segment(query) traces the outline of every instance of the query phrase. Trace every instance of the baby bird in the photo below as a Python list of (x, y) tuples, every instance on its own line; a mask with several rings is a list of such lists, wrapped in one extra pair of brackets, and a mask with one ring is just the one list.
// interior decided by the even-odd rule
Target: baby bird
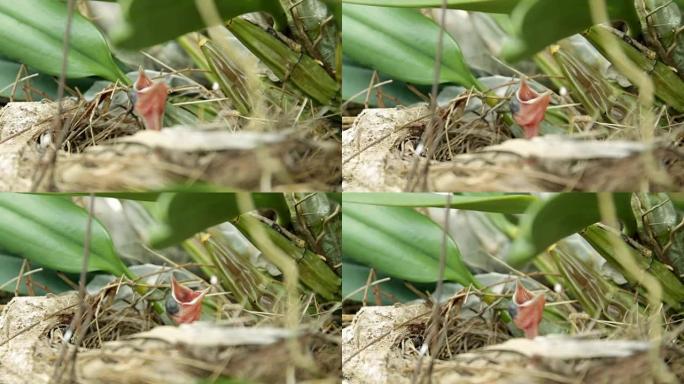
[(155, 83), (150, 80), (146, 75), (142, 67), (140, 67), (138, 78), (134, 85), (136, 93), (136, 99), (134, 107), (135, 111), (143, 120), (145, 127), (149, 130), (157, 131), (161, 130), (168, 90), (168, 86), (163, 81)]
[(524, 332), (526, 338), (531, 339), (535, 338), (538, 334), (539, 325), (542, 319), (543, 311), (545, 304), (545, 298), (543, 293), (539, 294), (535, 296), (520, 283), (520, 279), (516, 283), (516, 289), (512, 298), (512, 302), (508, 309), (515, 325)]
[(165, 305), (167, 314), (177, 324), (185, 324), (194, 322), (200, 318), (203, 300), (209, 289), (200, 291), (196, 291), (180, 284), (176, 280), (174, 276), (171, 276), (171, 295), (166, 301)]
[(544, 120), (545, 114), (551, 100), (551, 92), (547, 91), (541, 94), (532, 89), (527, 83), (524, 77), (520, 82), (518, 89), (510, 102), (510, 110), (515, 121), (523, 128), (524, 132), (525, 138), (529, 139), (538, 136), (540, 127), (540, 123)]

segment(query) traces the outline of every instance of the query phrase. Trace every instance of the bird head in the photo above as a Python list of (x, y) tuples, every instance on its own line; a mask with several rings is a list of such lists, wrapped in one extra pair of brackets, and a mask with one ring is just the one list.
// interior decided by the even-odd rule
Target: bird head
[(518, 328), (522, 330), (527, 338), (532, 339), (538, 335), (538, 331), (539, 325), (542, 319), (543, 311), (545, 304), (545, 298), (543, 293), (535, 296), (520, 283), (520, 279), (516, 283), (516, 287), (509, 310), (514, 323)]
[(163, 82), (159, 82), (155, 83), (150, 80), (145, 73), (142, 67), (140, 67), (138, 79), (135, 81), (134, 87), (136, 94), (136, 99), (134, 107), (135, 111), (143, 120), (144, 125), (147, 129), (157, 131), (161, 130), (162, 124), (168, 92), (168, 86)]
[(209, 289), (198, 291), (184, 286), (177, 282), (173, 275), (171, 278), (171, 295), (166, 301), (166, 311), (169, 316), (175, 323), (180, 324), (192, 323), (200, 318), (203, 300)]
[(520, 82), (518, 89), (515, 94), (510, 103), (510, 107), (514, 120), (523, 128), (526, 139), (533, 138), (539, 134), (540, 123), (544, 120), (545, 114), (551, 100), (551, 92), (547, 91), (541, 94), (532, 89), (528, 84), (524, 77)]

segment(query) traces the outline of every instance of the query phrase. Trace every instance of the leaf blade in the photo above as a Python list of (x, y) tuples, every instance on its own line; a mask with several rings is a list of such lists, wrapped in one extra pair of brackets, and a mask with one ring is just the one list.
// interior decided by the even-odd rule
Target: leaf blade
[[(410, 208), (344, 203), (342, 211), (342, 237), (344, 257), (364, 265), (370, 266), (387, 275), (410, 281), (421, 282), (433, 282), (437, 280), (439, 260), (443, 235), (443, 229), (427, 217)], [(444, 279), (458, 282), (464, 285), (479, 285), (461, 259), (460, 253), (454, 241), (447, 235), (447, 261)]]
[[(450, 208), (488, 212), (492, 212), (514, 214), (524, 213), (530, 205), (539, 200), (531, 195), (496, 195), (478, 196), (452, 195), (450, 204)], [(410, 207), (444, 207), (448, 204), (447, 194), (423, 193), (343, 193), (343, 202), (350, 203), (393, 206)]]
[[(67, 17), (67, 9), (65, 3), (49, 0), (26, 0), (19, 2), (0, 2), (0, 33), (0, 54), (21, 62), (46, 74), (57, 75), (61, 73), (63, 53), (63, 35)], [(128, 83), (129, 81), (114, 62), (107, 44), (99, 30), (88, 20), (76, 12), (73, 16), (70, 46), (68, 53), (69, 63), (66, 74), (68, 78), (79, 78), (91, 76), (99, 76), (114, 81), (118, 80)]]
[[(343, 43), (346, 55), (355, 61), (368, 67), (375, 69), (396, 79), (415, 84), (432, 84), (438, 39), (441, 30), (436, 23), (415, 10), (409, 9), (378, 7), (343, 4)], [(443, 43), (443, 55), (439, 83), (451, 82), (480, 88), (480, 84), (465, 63), (458, 44), (446, 34)], [(406, 34), (406, 25), (411, 25), (411, 34)]]
[[(6, 193), (0, 195), (0, 248), (14, 255), (26, 258), (51, 269), (67, 272), (80, 272), (82, 267), (88, 216), (85, 210), (69, 200), (59, 196)], [(102, 270), (119, 275), (124, 273), (126, 268), (115, 253), (112, 241), (104, 226), (93, 218), (91, 230), (90, 253), (88, 271)]]
[[(164, 2), (163, 7), (157, 0), (120, 0), (125, 24), (111, 33), (114, 44), (122, 48), (134, 50), (145, 48), (177, 37), (189, 32), (200, 30), (206, 27), (203, 20), (198, 11), (194, 0), (177, 0)], [(223, 21), (246, 13), (263, 11), (271, 14), (279, 25), (286, 25), (286, 17), (278, 1), (272, 0), (217, 0), (215, 4)]]

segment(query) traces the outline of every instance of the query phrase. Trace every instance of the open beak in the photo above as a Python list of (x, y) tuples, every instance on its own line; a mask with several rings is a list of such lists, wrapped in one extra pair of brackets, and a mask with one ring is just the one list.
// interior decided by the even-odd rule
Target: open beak
[(208, 290), (196, 291), (179, 284), (172, 275), (171, 280), (172, 295), (166, 303), (166, 309), (167, 313), (172, 320), (178, 324), (192, 323), (200, 318), (202, 306), (202, 302)]
[(516, 289), (513, 295), (513, 301), (511, 311), (514, 324), (520, 329), (524, 331), (526, 338), (531, 339), (535, 338), (538, 334), (539, 325), (542, 319), (543, 311), (545, 304), (545, 298), (543, 293), (535, 296), (520, 283), (520, 279), (516, 283)]
[(540, 123), (544, 120), (545, 114), (551, 100), (551, 92), (547, 91), (541, 94), (532, 89), (527, 83), (526, 79), (523, 78), (511, 104), (511, 110), (514, 120), (523, 128), (526, 139), (536, 137), (539, 133)]
[(137, 97), (134, 108), (136, 112), (143, 120), (144, 125), (147, 129), (157, 131), (161, 130), (168, 90), (168, 86), (163, 82), (153, 83), (146, 75), (142, 67), (140, 67), (138, 78), (134, 85)]

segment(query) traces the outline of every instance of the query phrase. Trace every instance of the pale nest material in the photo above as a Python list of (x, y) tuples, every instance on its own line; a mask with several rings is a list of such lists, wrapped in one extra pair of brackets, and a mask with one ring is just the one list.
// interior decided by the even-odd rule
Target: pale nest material
[[(161, 189), (198, 182), (245, 190), (303, 191), (314, 190), (336, 190), (340, 177), (339, 160), (340, 150), (338, 145), (299, 138), (295, 131), (285, 134), (238, 132), (182, 127), (170, 127), (158, 132), (144, 131), (87, 147), (83, 153), (70, 153), (60, 151), (55, 172), (55, 188), (59, 191), (109, 191)], [(39, 162), (48, 149), (47, 145), (39, 146), (41, 134), (49, 135), (50, 123), (57, 112), (57, 103), (23, 102), (9, 104), (0, 110), (0, 191), (26, 191), (31, 189), (36, 170), (47, 165)], [(37, 190), (46, 190), (48, 181), (44, 180)], [(63, 109), (68, 110), (73, 103), (67, 100)]]
[[(297, 332), (279, 328), (259, 327), (247, 328), (224, 326), (206, 322), (198, 322), (178, 327), (161, 326), (114, 341), (106, 341), (97, 349), (80, 348), (75, 361), (74, 382), (80, 384), (114, 384), (147, 383), (181, 384), (192, 383), (215, 374), (241, 378), (256, 382), (285, 382), (286, 367), (291, 366), (294, 358), (289, 347), (293, 341), (312, 365), (295, 371), (299, 380), (316, 379), (323, 383), (332, 382), (339, 376), (339, 349), (325, 335), (303, 331)], [(77, 309), (79, 296), (73, 292), (59, 296), (31, 297), (17, 297), (5, 306), (0, 316), (0, 384), (45, 384), (50, 381), (60, 356), (63, 337)], [(61, 366), (63, 382), (71, 382), (71, 358), (67, 358)], [(100, 322), (99, 327), (108, 326)]]
[[(590, 191), (632, 191), (641, 189), (645, 186), (655, 190), (681, 189), (684, 185), (684, 151), (670, 143), (657, 143), (652, 147), (637, 142), (621, 141), (595, 141), (556, 136), (545, 136), (529, 140), (515, 139), (471, 153), (455, 155), (452, 161), (431, 161), (427, 176), (427, 190), (469, 192), (490, 191), (560, 191), (567, 190)], [(406, 125), (423, 117), (423, 127), (427, 124), (427, 111), (424, 106), (410, 109), (366, 109), (357, 117), (352, 127), (343, 132), (343, 189), (348, 192), (403, 191), (415, 163), (413, 156), (400, 156), (399, 146), (408, 141), (412, 131)], [(423, 169), (426, 159), (420, 157), (418, 170)]]
[[(650, 344), (646, 341), (585, 339), (564, 335), (549, 335), (530, 340), (524, 339), (513, 339), (466, 353), (457, 354), (450, 360), (435, 360), (431, 378), (433, 383), (447, 384), (570, 383), (629, 383), (664, 382), (674, 378), (662, 361), (663, 377), (654, 378), (649, 353)], [(414, 382), (425, 382), (429, 355), (423, 358), (418, 381), (414, 381), (414, 373), (419, 364), (415, 353), (403, 354), (399, 345), (402, 339), (408, 336), (407, 326), (431, 310), (423, 304), (377, 307), (363, 307), (356, 315), (351, 325), (343, 329), (343, 384), (374, 384), (387, 383), (408, 384)]]
[(56, 103), (31, 102), (24, 103), (10, 103), (0, 110), (0, 191), (27, 191), (31, 189), (31, 179), (35, 165), (39, 161), (40, 153), (38, 146), (38, 137), (44, 132), (49, 131), (53, 117), (57, 114), (57, 107)]
[(52, 366), (56, 359), (61, 332), (52, 332), (57, 326), (68, 322), (76, 309), (78, 298), (76, 293), (60, 296), (32, 297), (16, 297), (5, 307), (0, 316), (0, 383), (6, 384), (47, 383), (52, 373)]

